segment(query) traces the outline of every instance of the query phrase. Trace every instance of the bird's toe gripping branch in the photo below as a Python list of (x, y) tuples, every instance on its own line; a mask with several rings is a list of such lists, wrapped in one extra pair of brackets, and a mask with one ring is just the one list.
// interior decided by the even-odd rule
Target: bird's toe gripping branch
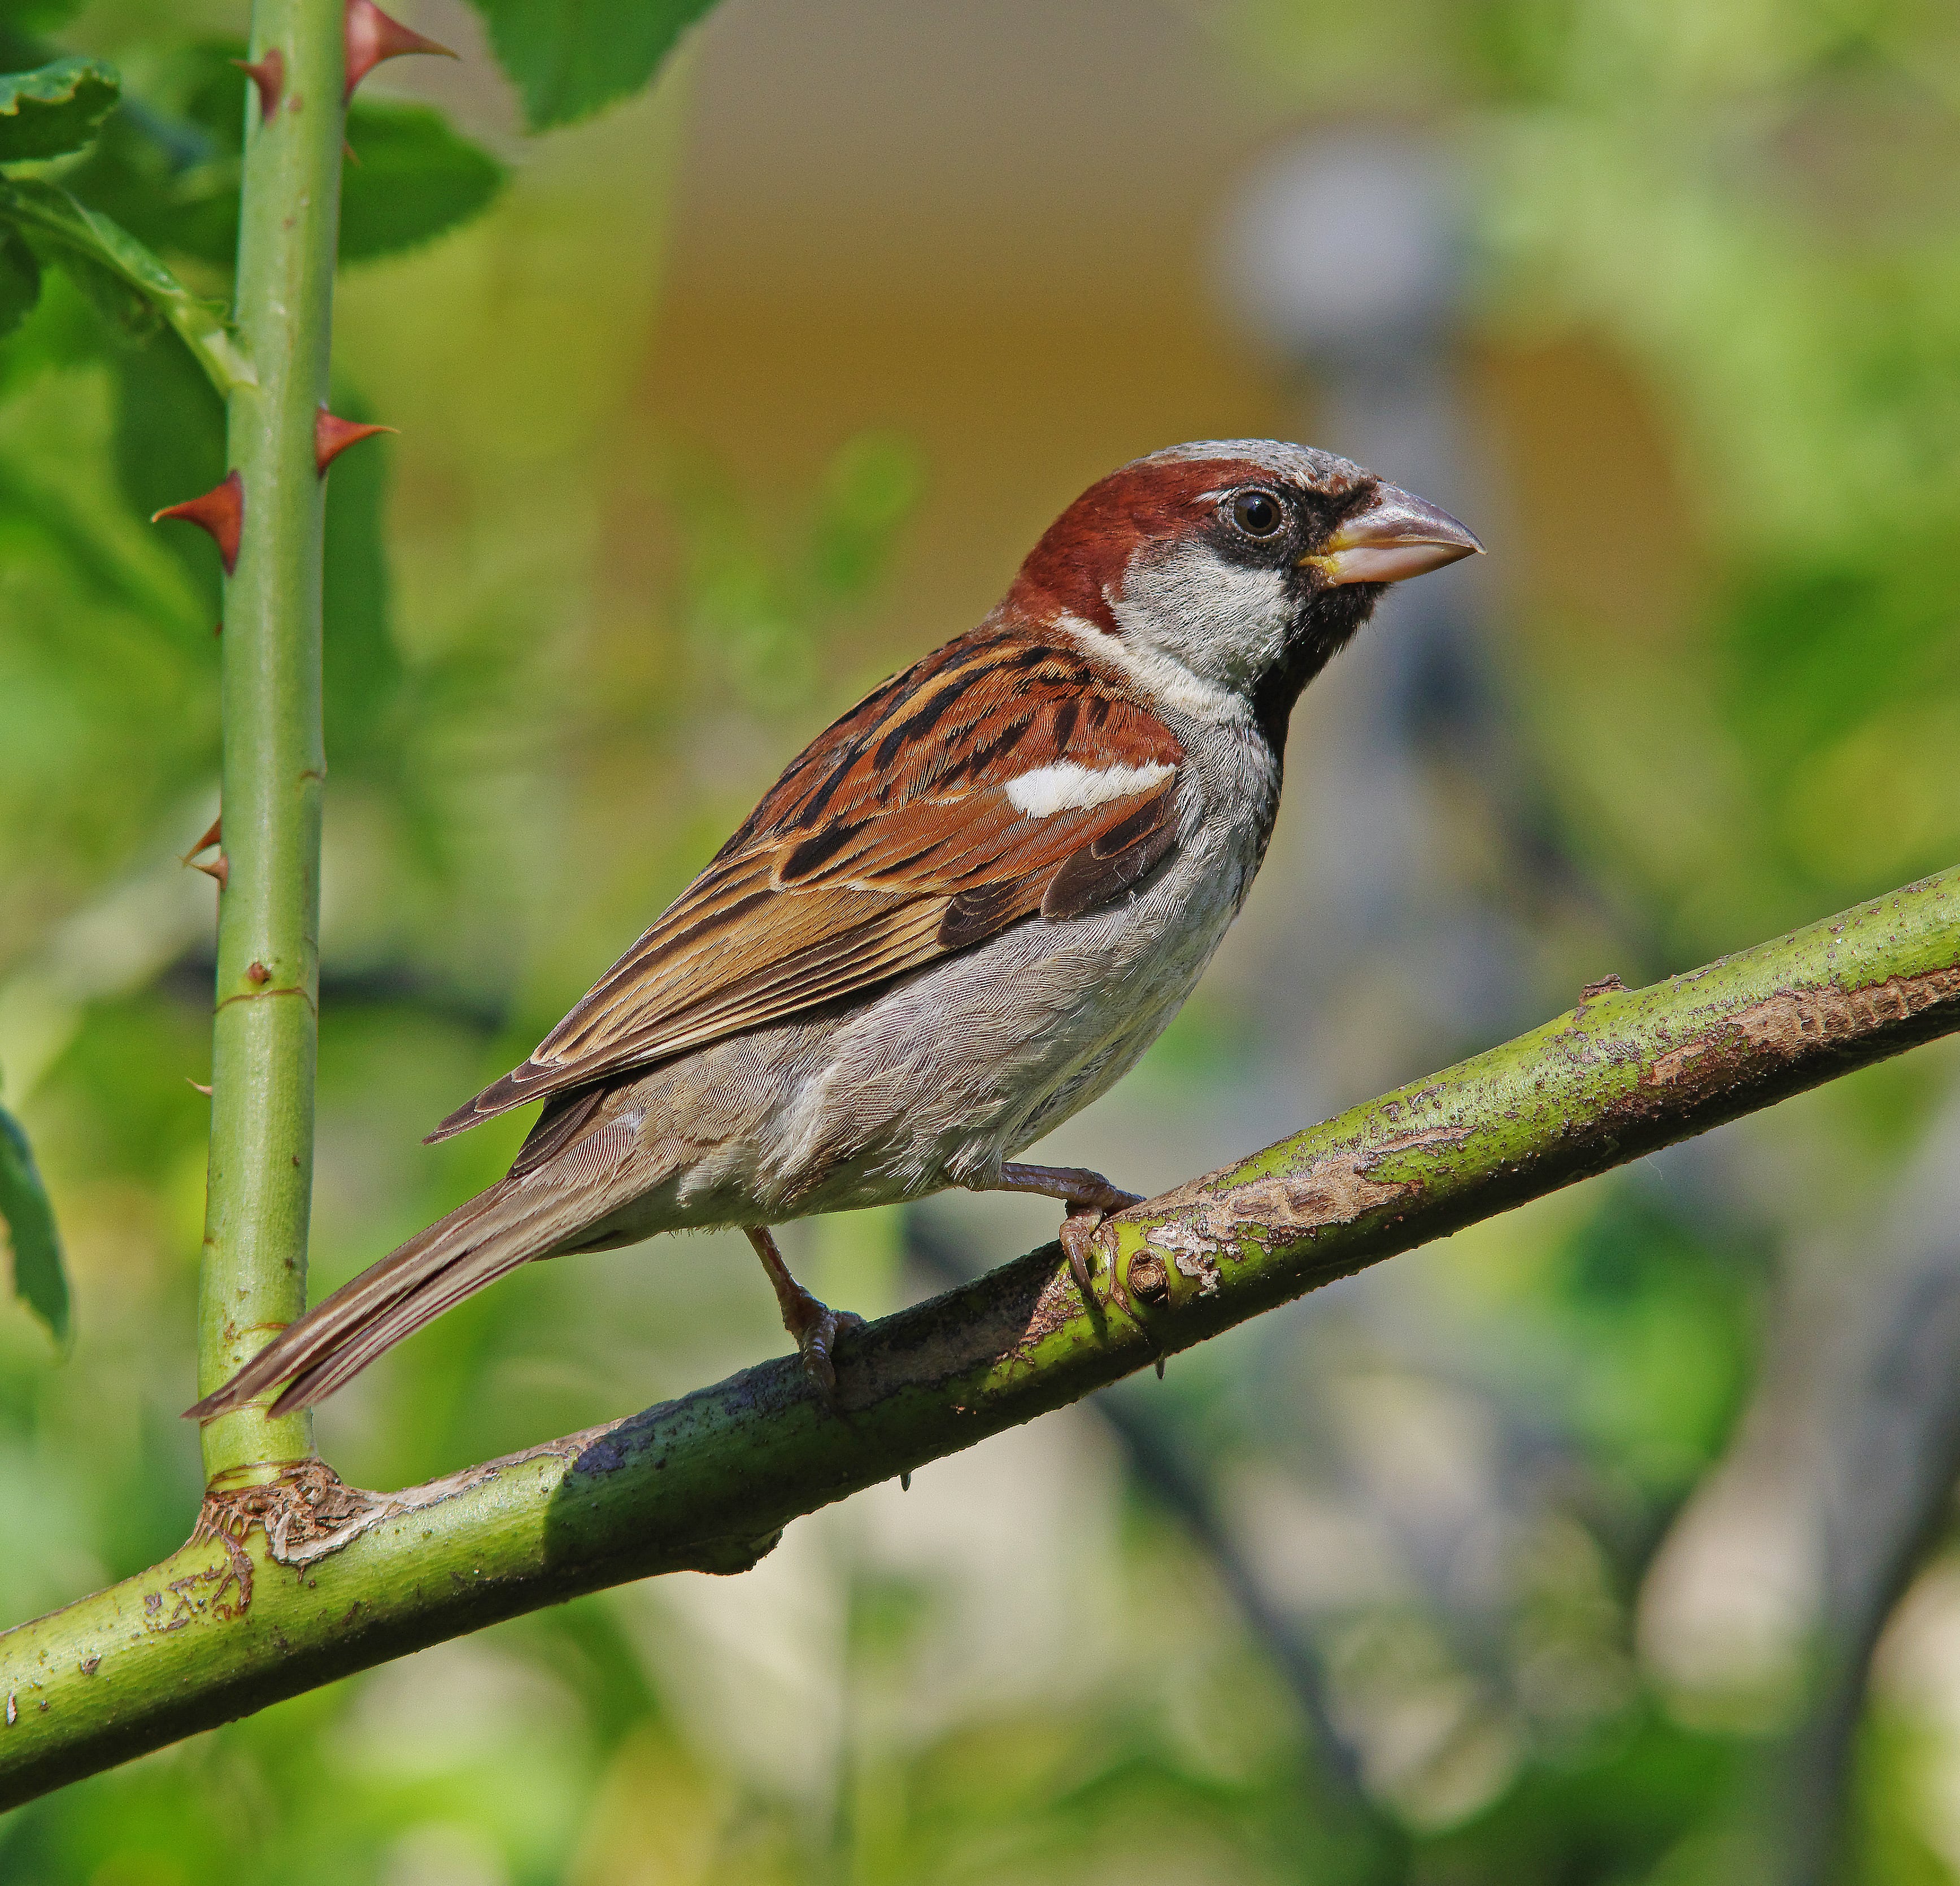
[[(1099, 1306), (1092, 1283), (1092, 1254), (1096, 1248), (1096, 1237), (1107, 1213), (1097, 1206), (1071, 1207), (1057, 1232), (1084, 1308), (1093, 1317), (1098, 1313)], [(1110, 1272), (1112, 1294), (1118, 1286), (1113, 1268)]]
[(788, 1270), (768, 1228), (752, 1226), (744, 1229), (774, 1287), (784, 1327), (796, 1341), (804, 1369), (826, 1406), (835, 1412), (838, 1404), (834, 1353), (838, 1337), (864, 1325), (864, 1319), (854, 1312), (833, 1312), (803, 1288)]

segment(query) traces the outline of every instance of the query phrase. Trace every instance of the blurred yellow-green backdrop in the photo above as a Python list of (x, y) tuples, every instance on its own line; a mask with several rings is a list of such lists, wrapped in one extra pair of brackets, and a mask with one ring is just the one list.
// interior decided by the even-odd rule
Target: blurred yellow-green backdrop
[[(317, 1294), (497, 1174), (522, 1122), (428, 1150), (419, 1135), (530, 1045), (703, 863), (797, 746), (874, 681), (980, 617), (1054, 513), (1122, 460), (1181, 439), (1279, 434), (1351, 453), (1462, 515), (1492, 553), (1391, 601), (1295, 717), (1283, 822), (1252, 904), (1188, 1009), (1131, 1080), (1048, 1144), (1150, 1191), (1555, 1013), (1598, 976), (1651, 980), (1960, 858), (1960, 15), (1915, 0), (724, 0), (644, 97), (533, 137), (463, 0), (404, 1), (402, 17), (463, 56), (389, 65), (366, 90), (434, 103), (510, 171), (491, 207), (453, 234), (344, 272), (334, 364), (342, 407), (401, 428), (335, 469), (335, 517), (381, 517), (379, 547), (331, 571)], [(1934, 1048), (1331, 1289), (1116, 1391), (805, 1521), (739, 1579), (681, 1575), (539, 1614), (304, 1697), (0, 1818), (6, 1886), (557, 1886), (989, 1881), (1932, 1882), (1960, 1878), (1960, 1567), (1948, 1550), (1960, 1436), (1960, 1057)], [(216, 807), (213, 554), (142, 523), (174, 435), (136, 438), (114, 395), (144, 349), (97, 344), (81, 297), (55, 287), (0, 358), (0, 1092), (33, 1134), (69, 1247), (77, 1334), (65, 1360), (22, 1307), (0, 1304), (0, 1621), (27, 1617), (154, 1560), (183, 1536), (199, 1489), (192, 1395), (214, 893), (177, 860)], [(715, 1236), (536, 1267), (444, 1318), (321, 1411), (321, 1448), (351, 1481), (399, 1485), (685, 1391), (783, 1347), (767, 1285), (739, 1239)], [(790, 1256), (820, 1295), (875, 1314), (1050, 1235), (1045, 1204), (970, 1198), (791, 1228)], [(52, 39), (114, 59), (145, 109), (184, 110), (187, 44), (243, 36), (244, 5), (95, 0)]]

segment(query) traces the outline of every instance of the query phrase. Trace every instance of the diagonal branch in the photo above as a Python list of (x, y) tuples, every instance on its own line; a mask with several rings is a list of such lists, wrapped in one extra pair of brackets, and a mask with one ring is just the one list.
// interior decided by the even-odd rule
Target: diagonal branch
[(191, 1542), (161, 1566), (0, 1637), (0, 1808), (220, 1722), (457, 1633), (595, 1589), (673, 1570), (741, 1570), (765, 1552), (790, 1519), (1051, 1410), (1322, 1283), (1960, 1026), (1960, 867), (1819, 924), (1640, 991), (1609, 988), (1544, 1026), (1122, 1215), (1106, 1236), (1093, 1312), (1084, 1312), (1055, 1245), (858, 1333), (839, 1356), (841, 1414), (827, 1412), (789, 1358), (632, 1417), (394, 1496), (345, 1489), (316, 1461), (295, 1465), (279, 1482), (210, 1496)]

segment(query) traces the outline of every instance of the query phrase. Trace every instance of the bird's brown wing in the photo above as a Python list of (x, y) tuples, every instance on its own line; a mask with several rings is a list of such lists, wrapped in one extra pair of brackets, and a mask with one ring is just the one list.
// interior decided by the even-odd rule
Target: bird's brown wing
[(1023, 632), (980, 631), (947, 647), (874, 693), (805, 749), (710, 866), (525, 1061), (441, 1124), (430, 1138), (445, 1138), (493, 1114), (816, 1008), (977, 943), (1036, 912), (1061, 921), (1124, 895), (1175, 847), (1179, 743), (1113, 674), (1070, 646)]

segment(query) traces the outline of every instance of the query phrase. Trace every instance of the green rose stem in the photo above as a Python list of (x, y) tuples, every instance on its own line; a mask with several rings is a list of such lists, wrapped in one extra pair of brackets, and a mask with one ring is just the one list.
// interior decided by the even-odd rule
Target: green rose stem
[[(253, 10), (250, 56), (262, 72), (276, 52), (279, 86), (253, 88), (243, 169), (236, 307), (238, 339), (256, 377), (228, 393), (228, 456), (242, 510), (225, 598), (222, 638), (222, 855), (212, 1064), (212, 1118), (199, 1311), (198, 1394), (208, 1393), (304, 1310), (313, 1162), (320, 850), (326, 763), (322, 729), (323, 480), (316, 462), (316, 425), (327, 392), (345, 115), (344, 0), (258, 0)], [(312, 1454), (310, 1417), (270, 1419), (256, 1405), (210, 1420), (203, 1429), (204, 1467), (214, 1487), (266, 1477)]]
[(1960, 1027), (1960, 868), (1799, 931), (1643, 991), (1595, 984), (1576, 1009), (1533, 1031), (1118, 1216), (1102, 1239), (1094, 1311), (1084, 1309), (1056, 1245), (853, 1334), (838, 1350), (839, 1409), (828, 1411), (790, 1356), (623, 1420), (390, 1496), (345, 1488), (318, 1461), (208, 1499), (200, 1532), (164, 1564), (0, 1637), (0, 1809), (224, 1720), (446, 1638), (603, 1586), (679, 1569), (743, 1570), (791, 1519), (1039, 1415), (1327, 1281)]

